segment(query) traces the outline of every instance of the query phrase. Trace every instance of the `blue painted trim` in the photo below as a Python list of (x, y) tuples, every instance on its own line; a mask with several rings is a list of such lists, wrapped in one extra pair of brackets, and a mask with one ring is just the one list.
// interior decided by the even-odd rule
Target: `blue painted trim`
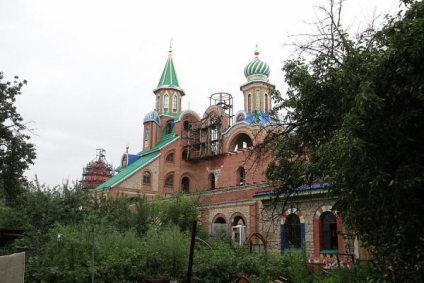
[(280, 251), (281, 249), (281, 254), (284, 254), (285, 246), (286, 248), (286, 242), (285, 244), (286, 240), (285, 229), (285, 224), (281, 224), (280, 227), (280, 242), (281, 246)]

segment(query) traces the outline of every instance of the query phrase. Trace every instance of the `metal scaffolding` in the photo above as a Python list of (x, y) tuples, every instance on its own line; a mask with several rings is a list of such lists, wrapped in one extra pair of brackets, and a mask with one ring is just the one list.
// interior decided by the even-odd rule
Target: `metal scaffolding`
[(230, 93), (217, 92), (211, 95), (210, 98), (210, 106), (215, 106), (220, 107), (218, 113), (211, 114), (207, 113), (201, 120), (193, 123), (186, 121), (183, 122), (181, 137), (185, 141), (183, 154), (183, 158), (188, 161), (209, 158), (223, 154), (222, 132), (231, 126), (233, 117), (233, 99)]

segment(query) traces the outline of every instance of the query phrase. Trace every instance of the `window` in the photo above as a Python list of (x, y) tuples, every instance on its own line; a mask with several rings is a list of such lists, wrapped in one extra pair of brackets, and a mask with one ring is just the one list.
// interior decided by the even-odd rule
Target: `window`
[(166, 157), (166, 162), (171, 163), (175, 162), (174, 161), (174, 153), (169, 153)]
[(169, 104), (169, 96), (170, 95), (166, 94), (164, 96), (164, 112), (168, 112)]
[(189, 193), (189, 185), (190, 181), (188, 177), (183, 177), (181, 181), (181, 187), (183, 192), (188, 193)]
[(173, 102), (172, 100), (173, 107), (173, 111), (174, 113), (177, 112), (177, 98), (178, 100), (177, 94), (174, 94), (173, 97)]
[(189, 120), (185, 120), (183, 124), (183, 128), (186, 132), (187, 131), (191, 129), (191, 124)]
[(286, 232), (286, 248), (301, 248), (301, 234), (300, 221), (299, 216), (294, 213), (290, 213), (287, 217), (285, 224)]
[(265, 112), (269, 112), (268, 96), (268, 95), (269, 94), (265, 94), (264, 99), (265, 108)]
[(239, 167), (237, 171), (237, 184), (235, 185), (239, 186), (238, 185), (242, 186), (240, 185), (245, 185), (245, 169), (243, 167)]
[(168, 121), (166, 125), (165, 133), (168, 134), (172, 132), (173, 122), (174, 121)]
[(210, 145), (212, 154), (216, 155), (216, 154), (220, 153), (219, 143), (220, 145), (219, 137), (219, 133), (217, 128), (211, 128), (210, 131), (210, 138), (211, 140)]
[(215, 188), (215, 175), (212, 173), (210, 173), (208, 178), (209, 182), (209, 188), (212, 190), (216, 189)]
[(151, 179), (151, 173), (147, 171), (146, 170), (143, 174), (143, 184), (148, 185), (150, 185)]
[(212, 236), (219, 236), (221, 235), (226, 236), (227, 234), (228, 227), (226, 222), (224, 218), (220, 217), (218, 217), (214, 222), (212, 225)]
[(168, 176), (167, 176), (165, 180), (165, 187), (173, 187), (174, 183), (174, 175), (172, 174)]
[(159, 94), (156, 98), (156, 107), (155, 107), (157, 111), (160, 111), (159, 106), (160, 97)]
[(252, 98), (251, 94), (248, 94), (248, 107), (247, 112), (251, 113), (252, 111)]
[(240, 149), (252, 147), (253, 145), (252, 139), (246, 134), (245, 135), (244, 133), (237, 136), (233, 148), (232, 146), (233, 151), (242, 150)]
[(150, 132), (149, 128), (147, 128), (145, 129), (144, 140), (147, 141), (149, 140), (149, 136)]
[(256, 109), (254, 110), (260, 110), (260, 91), (258, 90), (256, 90), (256, 99), (255, 97), (256, 103)]
[(331, 212), (327, 211), (328, 212), (324, 212), (321, 216), (321, 250), (337, 250), (338, 248), (338, 243), (337, 224), (335, 215)]

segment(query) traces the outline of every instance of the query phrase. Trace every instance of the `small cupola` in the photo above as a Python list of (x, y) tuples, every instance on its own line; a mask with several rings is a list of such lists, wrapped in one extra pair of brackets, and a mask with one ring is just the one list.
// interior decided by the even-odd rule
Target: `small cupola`
[(264, 62), (259, 59), (259, 52), (257, 48), (256, 49), (254, 53), (255, 57), (251, 62), (247, 64), (244, 70), (244, 74), (245, 76), (248, 80), (248, 82), (255, 81), (268, 81), (268, 77), (270, 73), (270, 70), (268, 65)]

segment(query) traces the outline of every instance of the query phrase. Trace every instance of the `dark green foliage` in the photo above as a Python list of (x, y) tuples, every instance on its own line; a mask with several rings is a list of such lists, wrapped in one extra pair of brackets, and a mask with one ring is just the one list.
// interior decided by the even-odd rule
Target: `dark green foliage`
[[(95, 282), (133, 282), (142, 278), (167, 278), (184, 282), (187, 275), (188, 259), (190, 239), (189, 226), (197, 215), (196, 201), (192, 201), (183, 195), (161, 201), (149, 202), (142, 198), (136, 205), (137, 209), (126, 199), (109, 199), (98, 196), (97, 200), (91, 199), (82, 191), (79, 185), (70, 186), (66, 183), (53, 189), (33, 184), (14, 202), (14, 206), (0, 205), (0, 227), (20, 227), (26, 230), (24, 238), (15, 241), (14, 245), (4, 252), (26, 251), (26, 279), (30, 282), (90, 282), (94, 271)], [(249, 253), (247, 249), (233, 247), (228, 239), (207, 241), (197, 240), (193, 268), (193, 282), (232, 282), (241, 275), (247, 276), (252, 283), (267, 283), (282, 276), (290, 278), (296, 282), (331, 282), (328, 277), (308, 274), (303, 256), (262, 255)], [(356, 273), (343, 272), (333, 274), (330, 278), (349, 278), (348, 282), (362, 282), (356, 280)], [(172, 213), (180, 213), (181, 217), (168, 217)], [(189, 223), (184, 222), (186, 218)]]
[(3, 73), (0, 71), (0, 200), (11, 202), (22, 192), (24, 181), (23, 173), (33, 161), (36, 157), (35, 149), (33, 144), (29, 143), (28, 129), (21, 116), (17, 111), (15, 104), (17, 96), (21, 94), (21, 88), (27, 81), (18, 82), (18, 77), (15, 77), (13, 83), (9, 82), (3, 82)]
[[(268, 283), (273, 279), (277, 279), (281, 276), (296, 278), (307, 278), (305, 259), (303, 258), (275, 255), (270, 255), (250, 253), (248, 249), (242, 248), (234, 247), (229, 243), (221, 241), (211, 241), (209, 247), (198, 243), (195, 255), (193, 269), (193, 282), (203, 282), (218, 283), (233, 282), (242, 275), (246, 276), (252, 283)], [(304, 267), (299, 269), (293, 268), (298, 263)]]
[[(28, 186), (27, 190), (20, 194), (13, 205), (0, 204), (0, 228), (18, 228), (26, 230), (24, 238), (15, 241), (13, 245), (2, 252), (7, 253), (25, 250), (27, 252), (26, 277), (29, 281), (38, 280), (49, 282), (90, 282), (92, 271), (92, 254), (93, 248), (95, 253), (95, 277), (97, 282), (133, 282), (138, 278), (184, 278), (187, 269), (189, 240), (188, 230), (192, 222), (197, 216), (197, 207), (195, 202), (182, 195), (162, 201), (149, 202), (143, 198), (135, 204), (124, 198), (111, 199), (99, 195), (95, 198), (90, 198), (77, 183), (71, 186), (67, 183), (51, 189), (35, 183)], [(179, 214), (172, 218), (170, 214)]]
[(142, 270), (143, 277), (148, 278), (160, 278), (179, 279), (179, 281), (186, 277), (189, 253), (190, 239), (189, 233), (181, 231), (180, 227), (174, 225), (170, 225), (166, 227), (157, 229), (153, 228), (149, 230), (143, 239), (146, 249), (144, 256), (146, 260)]
[(312, 61), (298, 59), (287, 62), (284, 67), (289, 88), (286, 99), (280, 98), (276, 110), (284, 109), (288, 110), (286, 131), (278, 137), (270, 135), (271, 142), (279, 139), (279, 143), (273, 143), (276, 162), (270, 164), (266, 175), (273, 181), (281, 194), (293, 193), (293, 189), (301, 184), (317, 182), (329, 182), (332, 191), (340, 197), (344, 221), (353, 229), (358, 229), (364, 243), (373, 250), (374, 264), (378, 271), (375, 275), (382, 277), (390, 267), (393, 271), (392, 277), (401, 282), (422, 282), (424, 269), (424, 242), (422, 238), (424, 231), (421, 218), (424, 212), (423, 200), (424, 162), (424, 50), (424, 3), (414, 1), (405, 13), (390, 19), (380, 31), (368, 30), (352, 40), (342, 31), (332, 6), (327, 12), (326, 19), (331, 21), (328, 25), (323, 21), (323, 27), (329, 27), (321, 35), (321, 39), (299, 47), (304, 51), (311, 51)]

